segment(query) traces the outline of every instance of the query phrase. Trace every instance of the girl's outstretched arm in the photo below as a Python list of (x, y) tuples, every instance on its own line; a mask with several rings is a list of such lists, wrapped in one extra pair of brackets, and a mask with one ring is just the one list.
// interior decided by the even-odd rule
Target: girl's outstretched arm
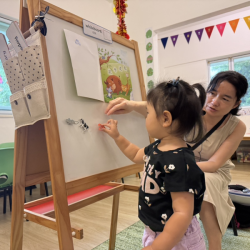
[(117, 98), (109, 102), (109, 104), (105, 111), (105, 114), (109, 115), (116, 114), (125, 114), (134, 111), (141, 114), (145, 117), (146, 117), (146, 101), (129, 101), (123, 98)]
[(194, 206), (194, 195), (188, 192), (173, 192), (171, 194), (174, 213), (167, 222), (162, 233), (155, 239), (151, 246), (143, 248), (143, 250), (171, 250), (181, 240), (185, 233), (192, 220), (193, 216)]
[(106, 124), (102, 124), (102, 127), (98, 128), (102, 131), (106, 133), (115, 140), (115, 142), (120, 149), (126, 157), (127, 157), (132, 161), (135, 163), (144, 163), (143, 157), (144, 155), (144, 148), (141, 149), (137, 146), (128, 141), (126, 138), (120, 135), (118, 130), (117, 127), (118, 122), (116, 120), (110, 119)]

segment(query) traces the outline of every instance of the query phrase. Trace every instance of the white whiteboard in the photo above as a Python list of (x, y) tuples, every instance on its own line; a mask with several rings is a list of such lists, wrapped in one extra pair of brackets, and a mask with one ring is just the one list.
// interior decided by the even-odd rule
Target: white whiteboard
[[(64, 169), (66, 182), (104, 172), (133, 164), (133, 163), (124, 156), (120, 151), (113, 140), (109, 136), (98, 130), (98, 123), (104, 123), (110, 118), (118, 120), (118, 126), (120, 133), (133, 143), (142, 148), (149, 144), (149, 140), (145, 125), (145, 118), (134, 112), (132, 114), (107, 116), (104, 114), (107, 104), (102, 102), (77, 96), (72, 66), (68, 50), (64, 33), (64, 28), (78, 34), (84, 35), (81, 27), (75, 25), (51, 15), (47, 14), (46, 19), (47, 30), (46, 40), (54, 94), (58, 122)], [(133, 90), (134, 100), (141, 101), (141, 93), (138, 76), (134, 50), (126, 47), (115, 42), (111, 46), (127, 51), (131, 76)], [(76, 125), (69, 125), (64, 121), (68, 118), (75, 120), (83, 119), (90, 126), (90, 131), (83, 133), (81, 129)], [(94, 41), (100, 43), (104, 42), (88, 37)]]

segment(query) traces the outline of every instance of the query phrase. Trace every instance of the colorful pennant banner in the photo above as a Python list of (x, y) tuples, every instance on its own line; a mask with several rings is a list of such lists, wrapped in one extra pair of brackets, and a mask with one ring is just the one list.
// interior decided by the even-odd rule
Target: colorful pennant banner
[(221, 36), (223, 35), (226, 24), (226, 23), (227, 22), (216, 25), (217, 28)]
[(174, 35), (176, 36), (171, 36), (172, 41), (174, 46), (175, 46), (176, 43), (178, 38), (178, 35)]
[(164, 49), (165, 49), (168, 39), (168, 37), (164, 37), (166, 38), (161, 38), (161, 41), (163, 45)]
[(210, 26), (205, 28), (207, 34), (209, 38), (210, 39), (212, 32), (214, 28), (214, 26)]
[(244, 19), (249, 29), (250, 29), (250, 16), (246, 16), (248, 17), (244, 17)]
[(229, 21), (229, 23), (234, 33), (235, 33), (236, 30), (238, 25), (239, 19), (234, 19), (236, 20)]
[[(204, 29), (205, 29), (209, 39), (210, 39), (211, 36), (215, 25), (211, 26), (209, 26), (207, 27), (195, 30), (195, 32), (200, 42), (202, 37)], [(232, 20), (228, 22), (230, 25), (234, 33), (236, 32), (240, 18), (237, 19), (233, 20)], [(217, 24), (216, 26), (222, 38), (226, 25), (227, 22), (223, 22), (225, 23)], [(184, 35), (188, 44), (189, 44), (191, 37), (193, 31), (188, 31), (190, 32), (185, 32)], [(171, 36), (171, 39), (174, 46), (175, 47), (179, 35), (174, 35), (176, 36)], [(165, 50), (166, 44), (167, 46), (168, 37), (164, 37), (166, 38), (161, 38), (161, 41), (163, 45), (163, 46)], [(243, 18), (245, 21), (249, 29), (250, 29), (250, 16), (247, 16)]]
[(184, 34), (184, 35), (188, 43), (189, 43), (191, 37), (192, 31), (190, 31), (185, 33)]
[(199, 40), (200, 41), (202, 37), (203, 31), (204, 29), (203, 28), (201, 29), (195, 30), (197, 36)]

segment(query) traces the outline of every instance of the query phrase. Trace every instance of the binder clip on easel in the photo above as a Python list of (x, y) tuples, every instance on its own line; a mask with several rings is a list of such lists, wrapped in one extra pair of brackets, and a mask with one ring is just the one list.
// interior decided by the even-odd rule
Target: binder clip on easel
[(89, 126), (85, 123), (83, 119), (78, 120), (80, 121), (75, 121), (69, 118), (67, 120), (66, 118), (66, 123), (69, 125), (81, 124), (78, 126), (85, 132), (89, 130)]
[(45, 9), (45, 12), (41, 11), (38, 14), (38, 16), (35, 16), (35, 20), (31, 23), (31, 28), (23, 34), (24, 38), (26, 38), (33, 34), (34, 34), (39, 28), (42, 35), (46, 36), (47, 32), (47, 29), (46, 24), (44, 20), (45, 19), (45, 15), (47, 14), (49, 10), (49, 6), (48, 5)]

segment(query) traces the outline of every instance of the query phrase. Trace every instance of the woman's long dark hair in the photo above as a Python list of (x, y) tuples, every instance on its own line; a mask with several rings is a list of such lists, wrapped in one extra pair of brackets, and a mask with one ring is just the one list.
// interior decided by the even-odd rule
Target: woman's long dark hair
[[(213, 91), (216, 90), (216, 89), (221, 82), (226, 81), (232, 84), (235, 88), (236, 92), (237, 102), (246, 94), (248, 87), (248, 82), (246, 78), (241, 74), (235, 71), (224, 71), (216, 74), (212, 79), (207, 89), (207, 91), (208, 93)], [(236, 116), (239, 110), (240, 105), (230, 111), (231, 114)]]
[[(163, 82), (159, 84), (154, 88), (150, 90), (147, 96), (147, 102), (151, 104), (154, 108), (158, 117), (163, 114), (164, 111), (169, 111), (172, 116), (172, 120), (178, 121), (178, 127), (173, 133), (177, 136), (183, 137), (186, 136), (193, 130), (193, 140), (190, 142), (197, 142), (203, 137), (203, 132), (202, 109), (204, 105), (206, 97), (206, 93), (205, 90), (201, 84), (190, 85), (186, 82), (182, 80), (172, 80), (174, 81)], [(197, 88), (198, 96), (195, 90)]]

